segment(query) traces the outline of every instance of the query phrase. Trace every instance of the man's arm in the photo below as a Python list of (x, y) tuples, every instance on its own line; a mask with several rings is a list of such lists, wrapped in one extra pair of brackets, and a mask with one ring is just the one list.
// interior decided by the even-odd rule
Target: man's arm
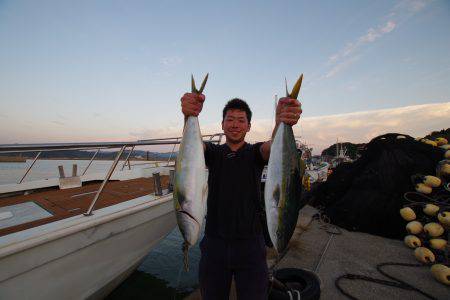
[(269, 161), (270, 154), (271, 144), (280, 123), (283, 122), (288, 125), (292, 126), (297, 124), (302, 112), (301, 106), (300, 102), (296, 99), (289, 98), (285, 97), (280, 99), (277, 105), (276, 112), (276, 124), (274, 128), (272, 133), (271, 140), (265, 142), (261, 145), (260, 150), (262, 157), (265, 161)]

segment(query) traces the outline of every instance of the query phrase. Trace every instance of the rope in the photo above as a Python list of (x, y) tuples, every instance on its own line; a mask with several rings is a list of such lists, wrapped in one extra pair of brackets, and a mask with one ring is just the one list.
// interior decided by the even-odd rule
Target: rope
[(385, 285), (405, 290), (414, 291), (421, 294), (429, 299), (438, 299), (433, 296), (422, 290), (410, 284), (387, 273), (386, 271), (382, 270), (382, 267), (387, 266), (396, 266), (417, 267), (421, 267), (426, 266), (421, 264), (416, 264), (393, 262), (385, 262), (377, 265), (376, 268), (379, 273), (392, 280), (392, 281), (366, 276), (365, 275), (351, 274), (348, 273), (340, 276), (335, 280), (335, 285), (338, 290), (344, 295), (351, 299), (359, 299), (352, 295), (348, 292), (344, 290), (340, 283), (343, 279), (354, 280), (358, 280), (376, 283), (381, 285)]
[[(279, 254), (275, 262), (269, 269), (269, 274), (270, 280), (269, 278), (270, 285), (268, 291), (268, 295), (272, 291), (274, 284), (275, 281), (277, 281), (277, 284), (281, 285), (288, 293), (292, 290), (282, 282), (277, 280), (276, 277), (276, 268), (281, 261), (287, 253), (289, 251), (290, 247), (288, 246), (283, 252)], [(311, 223), (316, 216), (316, 215), (311, 218), (311, 219), (309, 223), (305, 225), (303, 229), (306, 229)], [(300, 299), (300, 294), (298, 291), (298, 299)], [(329, 217), (328, 219), (328, 224), (329, 222)], [(294, 292), (296, 291), (295, 289)]]
[(450, 191), (450, 183), (448, 183), (444, 185), (444, 189), (448, 191), (449, 193)]
[(319, 260), (314, 269), (314, 272), (317, 273), (328, 249), (335, 234), (336, 235), (340, 235), (342, 234), (342, 230), (338, 227), (332, 224), (330, 218), (326, 215), (321, 212), (317, 213), (314, 217), (318, 219), (319, 224), (319, 228), (326, 231), (329, 234), (329, 238), (327, 242), (320, 255), (320, 256)]
[[(417, 192), (406, 192), (403, 197), (408, 202), (409, 202), (408, 206), (423, 206), (423, 204), (433, 203), (439, 206), (448, 206), (450, 201), (450, 196), (446, 194), (448, 193), (442, 194), (438, 194), (437, 196), (439, 197), (431, 197), (421, 193)], [(419, 197), (417, 198), (421, 198), (425, 199), (423, 201), (419, 201), (411, 199), (409, 197), (413, 195)]]
[(181, 278), (181, 274), (183, 269), (183, 266), (180, 266), (180, 267), (177, 278), (176, 287), (174, 290), (173, 295), (173, 300), (175, 300), (178, 293), (177, 291), (179, 290)]
[(268, 294), (270, 294), (273, 288), (273, 286), (276, 279), (277, 281), (277, 283), (281, 284), (285, 290), (289, 291), (290, 289), (282, 282), (277, 280), (276, 277), (276, 269), (275, 269), (282, 259), (285, 256), (289, 249), (289, 248), (290, 247), (286, 248), (284, 252), (279, 255), (278, 256), (275, 262), (269, 269), (269, 278), (270, 285), (268, 290)]

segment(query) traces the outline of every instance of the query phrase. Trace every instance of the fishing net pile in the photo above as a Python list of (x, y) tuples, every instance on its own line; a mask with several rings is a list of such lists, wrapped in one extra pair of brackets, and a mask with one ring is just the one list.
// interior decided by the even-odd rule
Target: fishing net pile
[[(322, 208), (323, 212), (329, 217), (332, 223), (349, 230), (369, 233), (390, 238), (403, 239), (405, 232), (405, 224), (398, 211), (407, 203), (404, 193), (416, 190), (418, 179), (423, 178), (416, 174), (435, 175), (437, 166), (445, 157), (446, 150), (428, 141), (417, 141), (410, 136), (390, 133), (375, 138), (368, 143), (360, 158), (352, 163), (344, 163), (338, 166), (328, 179), (314, 191), (312, 205)], [(431, 195), (442, 192), (443, 187), (432, 189)]]

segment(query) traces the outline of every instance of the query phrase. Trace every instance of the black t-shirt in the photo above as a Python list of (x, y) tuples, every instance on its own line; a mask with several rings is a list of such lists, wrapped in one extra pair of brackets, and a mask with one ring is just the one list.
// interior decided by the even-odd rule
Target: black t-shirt
[(209, 143), (205, 143), (205, 161), (209, 171), (206, 227), (205, 231), (208, 236), (219, 237), (226, 239), (242, 239), (251, 238), (261, 234), (262, 230), (261, 225), (261, 213), (262, 209), (260, 204), (261, 184), (261, 177), (264, 166), (267, 162), (261, 157), (260, 148), (262, 143), (250, 144), (245, 143), (241, 148), (234, 152), (226, 144), (220, 145)]

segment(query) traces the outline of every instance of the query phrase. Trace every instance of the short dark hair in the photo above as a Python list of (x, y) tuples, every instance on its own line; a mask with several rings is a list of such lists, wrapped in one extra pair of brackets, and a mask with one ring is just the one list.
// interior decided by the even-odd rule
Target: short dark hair
[(224, 121), (227, 111), (230, 110), (235, 109), (245, 111), (247, 118), (249, 124), (251, 121), (252, 113), (248, 105), (244, 100), (238, 98), (234, 98), (230, 100), (229, 100), (225, 106), (223, 110), (223, 118), (222, 122)]

